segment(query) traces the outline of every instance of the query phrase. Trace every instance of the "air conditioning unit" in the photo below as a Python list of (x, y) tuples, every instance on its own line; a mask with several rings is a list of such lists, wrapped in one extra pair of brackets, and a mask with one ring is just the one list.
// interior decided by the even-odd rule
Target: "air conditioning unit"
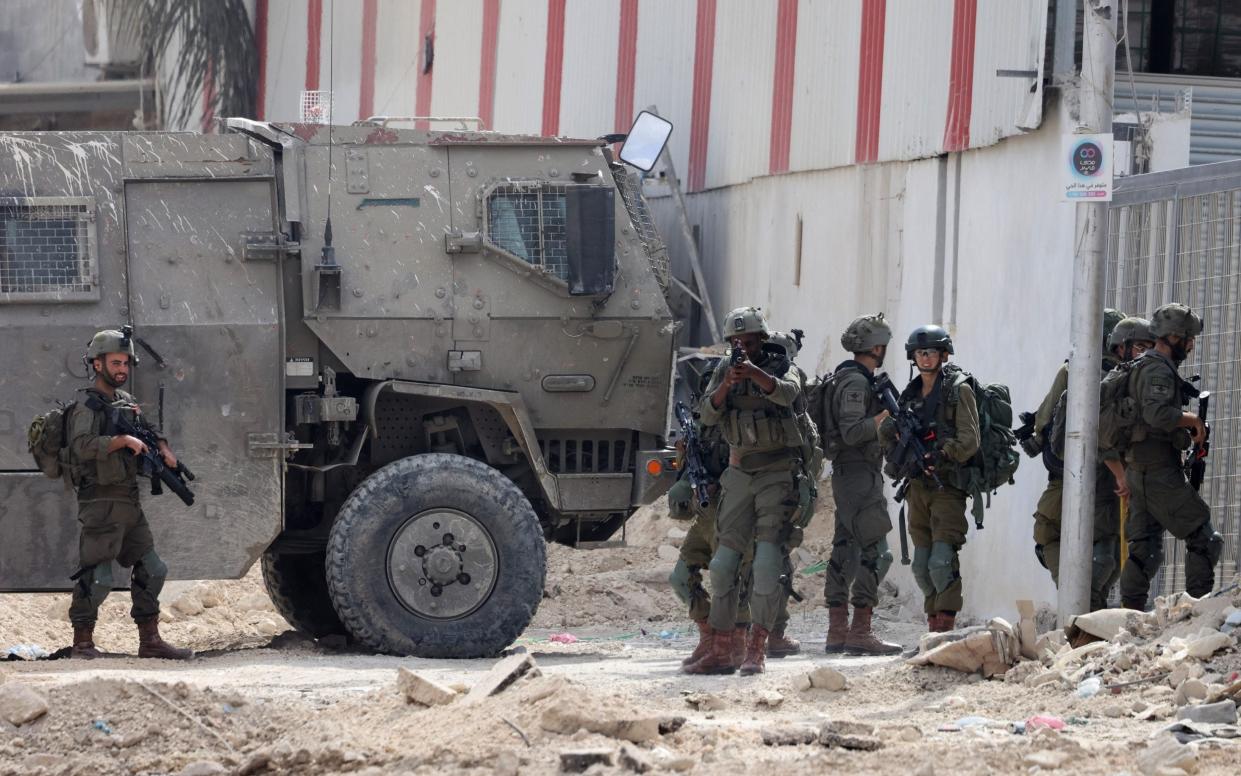
[(136, 70), (143, 58), (137, 29), (122, 29), (115, 19), (117, 0), (82, 0), (83, 44), (86, 64), (108, 71)]

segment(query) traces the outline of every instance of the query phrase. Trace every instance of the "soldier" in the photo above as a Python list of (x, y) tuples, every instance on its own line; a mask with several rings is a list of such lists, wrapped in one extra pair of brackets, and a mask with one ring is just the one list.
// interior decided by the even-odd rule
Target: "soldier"
[(751, 608), (753, 619), (741, 672), (745, 676), (764, 671), (767, 640), (778, 619), (781, 599), (788, 593), (781, 581), (788, 526), (798, 505), (803, 476), (802, 434), (793, 408), (802, 390), (785, 354), (763, 347), (770, 333), (759, 309), (748, 307), (730, 311), (723, 327), (738, 357), (721, 361), (699, 406), (703, 425), (719, 425), (730, 447), (729, 466), (721, 478), (721, 503), (717, 523), (717, 548), (710, 565), (712, 602), (710, 611), (711, 649), (703, 658), (682, 669), (691, 674), (723, 674), (738, 670), (731, 657), (731, 641), (737, 615), (741, 561), (751, 543), (755, 546)]
[(1180, 452), (1188, 446), (1188, 439), (1199, 443), (1205, 440), (1205, 424), (1196, 414), (1182, 410), (1182, 383), (1178, 368), (1191, 351), (1202, 328), (1202, 319), (1183, 304), (1172, 303), (1161, 306), (1151, 316), (1150, 335), (1155, 337), (1155, 346), (1135, 362), (1128, 381), (1128, 393), (1138, 411), (1125, 459), (1129, 499), (1127, 530), (1129, 556), (1120, 580), (1122, 604), (1129, 609), (1145, 610), (1151, 582), (1161, 563), (1164, 530), (1185, 542), (1185, 590), (1194, 597), (1206, 596), (1214, 586), (1214, 568), (1223, 550), (1223, 539), (1210, 523), (1210, 508), (1185, 479)]
[[(1051, 387), (1037, 411), (1034, 430), (1036, 438), (1042, 440), (1043, 462), (1048, 472), (1048, 483), (1037, 504), (1033, 532), (1036, 556), (1058, 586), (1063, 488), (1063, 459), (1051, 442), (1054, 424), (1064, 424), (1063, 398), (1068, 382), (1068, 364), (1067, 360), (1058, 371)], [(1112, 469), (1106, 460), (1109, 454), (1102, 452), (1096, 473), (1091, 585), (1091, 611), (1106, 608), (1108, 593), (1119, 571), (1119, 499)], [(1142, 319), (1126, 318), (1122, 312), (1109, 308), (1104, 310), (1102, 372), (1104, 376), (1121, 362), (1128, 360), (1125, 354), (1133, 351), (1132, 340)]]
[[(824, 388), (822, 414), (819, 426), (826, 450), (832, 461), (832, 490), (836, 505), (833, 547), (827, 573), (825, 592), (830, 617), (825, 651), (835, 653), (887, 655), (901, 652), (901, 646), (876, 639), (871, 628), (873, 608), (878, 602), (878, 588), (893, 560), (886, 538), (892, 527), (883, 490), (882, 453), (877, 429), (889, 413), (880, 405), (873, 386), (874, 372), (882, 366), (892, 331), (881, 313), (856, 318), (841, 336), (842, 347), (854, 356), (836, 367)], [(848, 603), (853, 604), (853, 619), (850, 625)]]
[[(699, 419), (695, 418), (704, 465), (711, 480), (707, 487), (709, 501), (706, 507), (700, 505), (687, 478), (683, 476), (673, 485), (668, 494), (670, 514), (673, 518), (694, 520), (681, 544), (679, 558), (669, 579), (675, 593), (689, 608), (689, 615), (699, 630), (699, 642), (691, 654), (681, 662), (684, 666), (700, 660), (709, 650), (711, 629), (708, 620), (710, 609), (710, 596), (703, 584), (703, 572), (709, 565), (716, 548), (715, 535), (720, 493), (719, 479), (728, 466), (729, 448), (722, 435), (720, 425), (703, 425)], [(752, 551), (743, 558), (740, 574), (742, 587), (733, 641), (733, 660), (739, 666), (744, 657), (745, 640), (750, 624), (748, 592)], [(705, 391), (714, 371), (714, 367), (703, 375), (699, 388), (700, 395)]]
[[(93, 336), (84, 359), (94, 368), (94, 385), (83, 390), (86, 398), (74, 404), (66, 421), (71, 476), (78, 495), (80, 531), (79, 562), (69, 615), (75, 631), (71, 657), (89, 659), (103, 656), (92, 640), (98, 609), (112, 589), (112, 562), (131, 568), (132, 615), (139, 630), (139, 658), (190, 659), (192, 651), (171, 646), (162, 640), (158, 629), (159, 597), (168, 569), (155, 550), (152, 534), (139, 502), (137, 456), (147, 451), (146, 445), (136, 437), (115, 433), (108, 413), (113, 409), (129, 415), (132, 421), (148, 425), (131, 395), (119, 389), (126, 383), (132, 366), (138, 363), (131, 337), (119, 331), (103, 330)], [(159, 451), (168, 467), (176, 468), (176, 458), (164, 438), (159, 437)]]
[[(917, 368), (918, 378), (910, 382), (899, 398), (901, 409), (911, 409), (920, 418), (922, 427), (934, 435), (929, 463), (944, 486), (940, 489), (923, 477), (913, 478), (906, 497), (909, 510), (909, 532), (914, 548), (912, 572), (922, 592), (930, 632), (942, 632), (954, 629), (955, 615), (964, 605), (958, 553), (966, 541), (968, 525), (965, 513), (967, 492), (959, 486), (965, 482), (964, 467), (979, 449), (980, 433), (976, 396), (958, 369), (948, 373), (945, 367), (954, 350), (949, 333), (939, 326), (927, 325), (915, 329), (908, 338), (905, 347), (907, 357)], [(886, 447), (894, 445), (896, 437), (892, 419), (883, 420), (880, 431)]]

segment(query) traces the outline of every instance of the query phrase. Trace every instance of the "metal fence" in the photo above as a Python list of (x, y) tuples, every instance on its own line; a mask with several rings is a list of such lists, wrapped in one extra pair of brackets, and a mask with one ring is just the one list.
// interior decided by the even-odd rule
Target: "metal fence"
[[(1107, 305), (1145, 318), (1159, 305), (1174, 301), (1189, 305), (1203, 317), (1205, 329), (1182, 370), (1183, 375), (1201, 374), (1200, 388), (1211, 391), (1211, 453), (1201, 494), (1212, 508), (1212, 522), (1226, 542), (1217, 574), (1217, 586), (1234, 577), (1241, 559), (1241, 356), (1241, 164), (1239, 160), (1129, 177), (1118, 181), (1110, 212), (1106, 280)], [(1184, 589), (1184, 551), (1182, 543), (1168, 536), (1165, 541), (1165, 563), (1151, 593), (1158, 595)]]

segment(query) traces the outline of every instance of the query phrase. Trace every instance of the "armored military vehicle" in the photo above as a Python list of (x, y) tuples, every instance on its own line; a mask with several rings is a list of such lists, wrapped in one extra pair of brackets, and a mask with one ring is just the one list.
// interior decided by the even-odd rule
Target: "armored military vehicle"
[(230, 119), (223, 134), (111, 132), (0, 134), (0, 315), (3, 319), (0, 430), (0, 591), (69, 590), (76, 563), (76, 508), (73, 492), (38, 473), (26, 449), (25, 429), (32, 416), (73, 398), (90, 377), (81, 357), (94, 330), (132, 324), (140, 358), (129, 388), (197, 475), (192, 507), (168, 495), (143, 501), (173, 579), (239, 579), (258, 561), (276, 607), (295, 627), (312, 636), (343, 632), (376, 651), (465, 658), (497, 653), (527, 627), (543, 594), (546, 540), (581, 544), (606, 541), (638, 506), (655, 500), (671, 482), (664, 439), (676, 327), (667, 306), (668, 260), (640, 195), (638, 175), (614, 159), (610, 142), (461, 131), (417, 131), (374, 121), (335, 127)]

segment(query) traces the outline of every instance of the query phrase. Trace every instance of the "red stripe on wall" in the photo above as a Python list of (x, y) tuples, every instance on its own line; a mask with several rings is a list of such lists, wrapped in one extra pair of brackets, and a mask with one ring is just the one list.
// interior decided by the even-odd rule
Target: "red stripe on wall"
[(359, 119), (366, 119), (374, 114), (374, 92), (376, 72), (376, 48), (377, 0), (363, 0), (362, 18), (361, 63), (359, 107)]
[(216, 87), (213, 61), (208, 61), (206, 71), (204, 75), (202, 93), (202, 132), (207, 133), (212, 132), (214, 120), (214, 107)]
[(486, 129), (493, 129), (495, 84), (496, 78), (497, 47), (500, 10), (500, 0), (484, 0), (483, 11), (478, 115), (482, 120), (482, 126)]
[(858, 96), (855, 147), (855, 161), (860, 163), (877, 161), (881, 115), (881, 106), (886, 15), (886, 0), (863, 0), (859, 69)]
[(319, 87), (321, 33), (322, 29), (322, 0), (309, 0), (308, 7), (307, 48), (305, 82), (305, 91), (317, 91)]
[(620, 10), (614, 132), (626, 132), (633, 118), (638, 24), (638, 0), (622, 0)]
[(795, 64), (797, 37), (798, 0), (779, 0), (777, 20), (774, 79), (773, 88), (769, 169), (772, 174), (786, 172), (789, 167)]
[[(419, 49), (418, 58), (418, 73), (416, 81), (415, 116), (429, 116), (431, 112), (431, 104), (433, 80), (434, 54), (432, 58), (432, 69), (426, 73), (425, 61), (426, 41), (430, 35), (434, 52), (434, 27), (436, 7), (436, 0), (422, 0), (420, 11), (419, 32), (417, 43)], [(415, 123), (416, 129), (429, 130), (429, 121), (420, 121)]]
[(947, 114), (943, 144), (946, 151), (958, 151), (969, 147), (974, 65), (977, 0), (954, 0), (953, 32)]
[(258, 65), (258, 80), (256, 94), (255, 116), (257, 120), (264, 120), (266, 113), (265, 109), (267, 64), (269, 0), (256, 0), (255, 31)]
[(688, 166), (688, 191), (698, 191), (704, 187), (709, 133), (715, 34), (716, 0), (697, 0), (697, 13), (689, 157)]
[(546, 46), (542, 122), (542, 135), (553, 136), (559, 134), (559, 121), (563, 65), (566, 0), (548, 0), (547, 42)]

